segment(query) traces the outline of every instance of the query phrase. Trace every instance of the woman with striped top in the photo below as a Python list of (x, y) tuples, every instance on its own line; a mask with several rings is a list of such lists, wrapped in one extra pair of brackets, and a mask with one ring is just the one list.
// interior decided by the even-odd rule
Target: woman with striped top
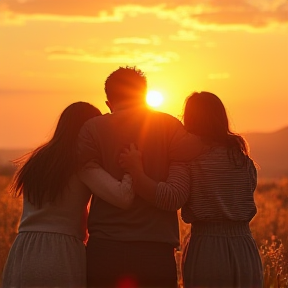
[(160, 209), (171, 210), (182, 208), (181, 213), (182, 219), (187, 223), (191, 223), (191, 236), (183, 257), (183, 275), (185, 287), (262, 287), (263, 283), (262, 265), (259, 253), (249, 227), (249, 223), (256, 213), (256, 208), (253, 195), (257, 182), (257, 173), (253, 162), (248, 155), (248, 150), (245, 140), (240, 136), (230, 131), (226, 111), (220, 99), (214, 94), (206, 92), (192, 94), (186, 101), (184, 115), (184, 127), (191, 133), (199, 136), (203, 142), (204, 149), (202, 154), (188, 164), (172, 163), (170, 167), (169, 176), (166, 182), (157, 183), (145, 175), (141, 161), (141, 154), (133, 145), (121, 155), (120, 164), (131, 173), (135, 190), (142, 197)]

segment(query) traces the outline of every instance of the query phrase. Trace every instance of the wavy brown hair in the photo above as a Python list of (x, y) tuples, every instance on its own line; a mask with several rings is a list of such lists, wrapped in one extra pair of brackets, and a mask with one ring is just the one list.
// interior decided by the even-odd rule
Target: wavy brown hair
[(196, 92), (192, 93), (186, 100), (185, 104), (183, 120), (184, 120), (184, 125), (187, 131), (193, 134), (200, 136), (204, 143), (208, 144), (217, 143), (228, 148), (229, 155), (235, 160), (236, 154), (240, 153), (248, 156), (249, 152), (248, 145), (243, 137), (240, 135), (231, 131), (229, 125), (227, 114), (224, 106), (220, 99), (214, 94), (205, 91), (200, 93)]
[(35, 206), (40, 208), (44, 202), (54, 202), (59, 195), (61, 195), (70, 178), (78, 169), (77, 152), (77, 139), (81, 126), (89, 119), (101, 115), (101, 111), (89, 103), (83, 102), (77, 102), (68, 106), (62, 113), (60, 117), (53, 136), (51, 140), (39, 147), (33, 151), (14, 161), (16, 164), (20, 165), (20, 169), (17, 170), (12, 181), (10, 188), (11, 193), (17, 197), (23, 194), (27, 197), (29, 202)]

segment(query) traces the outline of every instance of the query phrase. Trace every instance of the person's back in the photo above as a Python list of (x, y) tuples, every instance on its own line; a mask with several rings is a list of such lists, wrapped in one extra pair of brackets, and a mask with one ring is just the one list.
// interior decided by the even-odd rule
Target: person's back
[(23, 201), (23, 212), (19, 226), (19, 232), (11, 249), (3, 273), (3, 287), (73, 287), (74, 285), (83, 287), (86, 283), (86, 269), (85, 246), (83, 242), (86, 238), (87, 204), (91, 195), (87, 187), (73, 174), (69, 182), (70, 186), (63, 191), (62, 197), (58, 197), (54, 203), (45, 202), (41, 208), (36, 207), (29, 202), (28, 197), (24, 194)]
[(182, 217), (186, 223), (192, 223), (198, 221), (243, 221), (248, 222), (256, 215), (256, 208), (253, 195), (257, 182), (257, 173), (253, 162), (250, 158), (239, 153), (238, 158), (234, 154), (234, 161), (229, 156), (229, 152), (227, 148), (222, 146), (211, 147), (207, 152), (193, 160), (190, 164), (191, 191), (189, 199), (182, 209)]
[(211, 148), (211, 150), (192, 161), (190, 165), (191, 171), (191, 190), (190, 197), (181, 210), (182, 219), (187, 223), (191, 223), (191, 238), (184, 257), (185, 261), (184, 270), (184, 282), (187, 287), (214, 287), (214, 284), (218, 287), (262, 287), (262, 270), (261, 261), (256, 244), (249, 228), (249, 223), (256, 214), (256, 208), (253, 195), (257, 182), (257, 174), (253, 161), (246, 155), (234, 156), (234, 161), (238, 161), (238, 165), (230, 158), (228, 148), (219, 146)]
[(77, 102), (68, 106), (61, 114), (53, 136), (49, 141), (17, 161), (19, 165), (11, 184), (11, 191), (13, 195), (23, 197), (23, 211), (19, 227), (19, 232), (10, 250), (3, 272), (3, 287), (86, 287), (86, 257), (84, 241), (86, 236), (87, 205), (92, 192), (82, 183), (77, 175), (78, 170), (77, 151), (77, 139), (80, 128), (87, 119), (101, 115), (100, 111), (89, 103)]
[(186, 101), (184, 120), (184, 124), (187, 130), (199, 136), (206, 145), (205, 148), (206, 152), (192, 161), (190, 165), (191, 189), (189, 199), (182, 208), (181, 214), (184, 221), (191, 224), (191, 237), (184, 256), (184, 279), (185, 287), (262, 287), (263, 281), (262, 265), (259, 252), (249, 227), (249, 223), (256, 214), (256, 207), (253, 196), (257, 183), (257, 172), (253, 161), (249, 157), (247, 142), (239, 135), (230, 131), (228, 119), (224, 105), (216, 95), (208, 92), (195, 92)]
[[(249, 223), (256, 213), (256, 208), (253, 195), (257, 182), (257, 172), (253, 161), (248, 157), (248, 148), (244, 139), (239, 135), (230, 131), (228, 119), (223, 102), (215, 95), (208, 92), (194, 93), (185, 101), (184, 123), (186, 130), (200, 137), (203, 144), (202, 154), (195, 158), (187, 165), (171, 162), (168, 179), (164, 182), (157, 182), (147, 176), (148, 172), (141, 164), (141, 150), (137, 150), (133, 144), (121, 156), (121, 165), (131, 174), (136, 187), (135, 192), (145, 199), (150, 200), (157, 207), (166, 211), (174, 211), (182, 206), (181, 215), (183, 220), (187, 223), (191, 223), (191, 230), (190, 239), (184, 240), (183, 273), (184, 287), (262, 287), (263, 279), (261, 260), (257, 247), (250, 230)], [(142, 193), (141, 186), (150, 187), (156, 186), (155, 192), (148, 195)]]
[[(143, 163), (148, 175), (153, 179), (157, 181), (163, 181), (167, 178), (169, 163), (175, 158), (181, 159), (185, 160), (185, 155), (189, 160), (188, 153), (181, 153), (184, 151), (176, 148), (183, 136), (178, 131), (181, 124), (178, 120), (171, 116), (163, 113), (150, 111), (147, 109), (134, 108), (117, 112), (92, 119), (85, 124), (84, 130), (89, 130), (93, 135), (93, 140), (98, 149), (99, 155), (95, 147), (95, 154), (90, 154), (104, 169), (117, 179), (121, 179), (124, 173), (118, 164), (120, 152), (132, 142), (137, 144), (143, 153)], [(139, 197), (136, 197), (131, 208), (125, 211), (115, 207), (102, 200), (98, 199), (92, 203), (89, 216), (89, 234), (102, 239), (122, 241), (149, 241), (169, 243), (175, 247), (179, 244), (177, 212), (165, 212), (154, 207)]]
[[(118, 179), (122, 178), (123, 172), (119, 164), (120, 152), (132, 142), (137, 144), (143, 152), (143, 159), (145, 168), (150, 177), (158, 181), (164, 181), (168, 174), (169, 165), (171, 161), (188, 161), (200, 153), (200, 145), (197, 139), (187, 133), (181, 123), (175, 118), (167, 114), (148, 110), (145, 105), (146, 80), (142, 80), (142, 75), (138, 75), (138, 71), (130, 68), (120, 68), (109, 76), (106, 82), (106, 90), (109, 106), (113, 113), (89, 120), (82, 128), (79, 135), (79, 159), (82, 165), (92, 160), (98, 163), (113, 176)], [(87, 252), (88, 286), (101, 287), (110, 287), (130, 276), (139, 284), (148, 287), (176, 287), (177, 277), (173, 249), (179, 244), (179, 238), (177, 213), (158, 210), (147, 202), (136, 196), (131, 208), (127, 211), (119, 209), (99, 199), (93, 200), (91, 205), (88, 226), (90, 236), (88, 241)], [(112, 80), (115, 76), (117, 85), (110, 88), (109, 84)], [(114, 100), (115, 95), (121, 99)]]
[(88, 216), (87, 205), (91, 196), (91, 192), (79, 179), (75, 173), (69, 181), (69, 183), (62, 193), (61, 197), (59, 197), (52, 203), (48, 201), (42, 204), (41, 208), (37, 207), (30, 203), (27, 195), (24, 195), (23, 200), (23, 210), (21, 220), (18, 229), (19, 233), (26, 232), (44, 232), (59, 233), (72, 236), (78, 239), (82, 242), (86, 240), (87, 226), (86, 222)]

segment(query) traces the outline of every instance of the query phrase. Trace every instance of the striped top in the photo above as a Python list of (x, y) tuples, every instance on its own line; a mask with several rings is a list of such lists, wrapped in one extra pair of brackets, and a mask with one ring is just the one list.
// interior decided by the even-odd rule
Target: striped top
[(246, 161), (244, 165), (235, 165), (232, 159), (230, 159), (227, 152), (227, 148), (223, 147), (214, 147), (191, 162), (189, 167), (175, 163), (170, 167), (169, 176), (166, 183), (160, 182), (157, 189), (156, 198), (156, 204), (159, 209), (170, 210), (182, 208), (181, 214), (183, 220), (187, 223), (191, 223), (195, 221), (250, 221), (256, 213), (256, 208), (253, 195), (257, 182), (257, 173), (253, 162), (248, 156), (244, 156)]

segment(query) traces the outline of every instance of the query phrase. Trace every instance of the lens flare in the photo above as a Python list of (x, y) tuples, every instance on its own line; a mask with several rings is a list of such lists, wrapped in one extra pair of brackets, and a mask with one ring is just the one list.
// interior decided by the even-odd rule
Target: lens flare
[(157, 91), (152, 90), (148, 92), (146, 97), (146, 101), (149, 106), (154, 107), (158, 107), (163, 103), (164, 99), (162, 94), (158, 91)]

